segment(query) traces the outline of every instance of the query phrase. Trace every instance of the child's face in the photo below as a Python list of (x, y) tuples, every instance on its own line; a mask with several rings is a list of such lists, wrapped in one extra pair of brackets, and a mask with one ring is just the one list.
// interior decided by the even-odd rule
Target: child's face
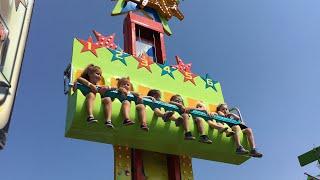
[(204, 104), (203, 103), (199, 103), (196, 105), (196, 109), (202, 110), (206, 110), (206, 108)]
[(161, 95), (158, 93), (157, 93), (152, 96), (158, 101), (162, 100), (161, 99)]
[(126, 89), (128, 91), (130, 91), (131, 87), (131, 85), (130, 81), (124, 81), (122, 82), (121, 82), (119, 87)]
[(182, 97), (178, 96), (174, 98), (173, 101), (180, 104), (183, 104), (183, 100)]
[(101, 72), (97, 70), (95, 71), (94, 71), (88, 74), (90, 82), (95, 84), (99, 82), (101, 79)]
[(224, 113), (225, 114), (229, 113), (229, 110), (227, 105), (223, 105), (220, 107), (220, 111)]

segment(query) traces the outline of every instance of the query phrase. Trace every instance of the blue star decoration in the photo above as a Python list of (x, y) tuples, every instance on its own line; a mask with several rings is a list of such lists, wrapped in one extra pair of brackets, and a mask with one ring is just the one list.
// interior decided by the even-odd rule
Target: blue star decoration
[(161, 76), (168, 74), (169, 75), (174, 79), (175, 79), (173, 73), (176, 69), (167, 64), (166, 60), (165, 63), (166, 64), (158, 64), (158, 65), (162, 70)]
[(108, 49), (112, 54), (113, 55), (111, 60), (112, 62), (118, 60), (123, 63), (123, 64), (127, 66), (125, 59), (125, 58), (130, 56), (130, 54), (125, 53), (122, 51), (115, 50), (111, 49), (108, 48)]
[(205, 88), (206, 86), (206, 89), (211, 87), (213, 89), (217, 92), (217, 88), (216, 90), (215, 85), (216, 83), (217, 85), (218, 81), (215, 81), (209, 76), (208, 72), (205, 77), (200, 77), (204, 80), (206, 84)]

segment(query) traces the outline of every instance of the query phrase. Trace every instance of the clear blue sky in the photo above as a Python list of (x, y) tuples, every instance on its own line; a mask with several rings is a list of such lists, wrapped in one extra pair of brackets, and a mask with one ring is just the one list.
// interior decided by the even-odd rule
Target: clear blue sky
[[(261, 159), (252, 159), (240, 166), (231, 165), (201, 160), (193, 159), (194, 178), (199, 180), (216, 179), (266, 180), (275, 179), (306, 179), (303, 174), (306, 170), (312, 174), (320, 174), (314, 164), (302, 169), (299, 165), (297, 156), (311, 149), (314, 145), (320, 145), (319, 132), (320, 78), (320, 0), (270, 0), (266, 1), (246, 0), (182, 1), (181, 8), (187, 18), (181, 22), (175, 20), (171, 22), (174, 35), (165, 38), (169, 62), (174, 64), (174, 55), (178, 55), (186, 61), (193, 63), (193, 71), (199, 74), (210, 73), (213, 78), (221, 82), (225, 99), (229, 104), (239, 106), (248, 124), (254, 129), (258, 147), (266, 155)], [(95, 29), (104, 34), (116, 33), (116, 40), (122, 47), (122, 21), (125, 16), (111, 17), (110, 14), (115, 2), (100, 0), (62, 0), (46, 1), (36, 0), (33, 17), (22, 69), (19, 86), (13, 113), (7, 146), (5, 150), (0, 152), (0, 172), (1, 180), (62, 180), (113, 179), (113, 150), (111, 145), (101, 144), (64, 138), (64, 133), (66, 110), (66, 98), (63, 94), (63, 70), (70, 61), (73, 38), (77, 37), (85, 39), (92, 34), (91, 30)]]

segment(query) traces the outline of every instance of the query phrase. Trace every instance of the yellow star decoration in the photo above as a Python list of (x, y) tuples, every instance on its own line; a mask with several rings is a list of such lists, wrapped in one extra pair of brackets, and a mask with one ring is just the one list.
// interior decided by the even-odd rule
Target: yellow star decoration
[(182, 13), (178, 8), (178, 4), (180, 4), (175, 0), (129, 0), (138, 4), (143, 8), (145, 7), (149, 7), (155, 10), (156, 11), (163, 17), (167, 20), (171, 19), (172, 16), (174, 16), (178, 18), (179, 20), (183, 20), (184, 19), (184, 15)]
[(15, 4), (16, 10), (17, 11), (20, 4), (20, 2), (23, 6), (27, 7), (28, 2), (26, 1), (28, 0), (15, 0)]

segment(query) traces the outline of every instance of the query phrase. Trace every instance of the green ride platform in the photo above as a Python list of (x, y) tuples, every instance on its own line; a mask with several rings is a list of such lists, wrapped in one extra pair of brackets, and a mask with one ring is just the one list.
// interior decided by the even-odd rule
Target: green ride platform
[[(207, 123), (205, 123), (205, 131), (214, 144), (206, 144), (198, 142), (199, 135), (192, 117), (189, 121), (189, 126), (192, 133), (197, 139), (193, 141), (184, 140), (184, 132), (181, 126), (177, 127), (174, 122), (164, 122), (161, 118), (157, 118), (148, 105), (146, 107), (147, 122), (150, 129), (147, 133), (140, 129), (140, 124), (136, 116), (135, 105), (132, 101), (130, 118), (136, 122), (131, 126), (122, 126), (123, 119), (120, 113), (121, 103), (116, 99), (112, 105), (112, 121), (115, 126), (115, 129), (106, 128), (104, 124), (103, 109), (101, 105), (101, 99), (98, 93), (94, 105), (94, 116), (99, 120), (99, 124), (92, 124), (88, 125), (86, 121), (87, 116), (85, 108), (85, 97), (78, 89), (74, 92), (69, 92), (68, 97), (67, 119), (65, 136), (71, 138), (80, 139), (104, 143), (156, 152), (185, 156), (240, 165), (251, 157), (236, 155), (234, 141), (223, 134), (218, 133), (216, 129), (209, 128)], [(184, 82), (184, 76), (177, 70), (172, 72), (174, 79), (168, 74), (161, 76), (163, 69), (155, 63), (150, 66), (151, 72), (144, 68), (138, 68), (139, 63), (133, 56), (129, 55), (123, 58), (124, 62), (116, 59), (119, 55), (113, 55), (109, 49), (103, 48), (97, 49), (97, 57), (89, 51), (85, 52), (81, 52), (83, 46), (79, 41), (75, 39), (73, 44), (72, 67), (72, 76), (71, 80), (74, 81), (84, 68), (89, 64), (93, 64), (101, 67), (104, 79), (106, 85), (113, 85), (116, 78), (129, 76), (131, 81), (134, 85), (135, 91), (145, 94), (146, 89), (157, 89), (161, 91), (163, 96), (163, 101), (168, 101), (169, 95), (179, 94), (183, 97), (186, 107), (195, 105), (194, 103), (199, 100), (203, 101), (212, 110), (219, 104), (224, 102), (222, 93), (220, 83), (215, 84), (216, 91), (212, 88), (206, 88), (206, 82), (199, 76), (194, 78), (195, 84), (188, 81)], [(241, 133), (241, 142), (248, 149), (248, 143), (246, 138)]]

